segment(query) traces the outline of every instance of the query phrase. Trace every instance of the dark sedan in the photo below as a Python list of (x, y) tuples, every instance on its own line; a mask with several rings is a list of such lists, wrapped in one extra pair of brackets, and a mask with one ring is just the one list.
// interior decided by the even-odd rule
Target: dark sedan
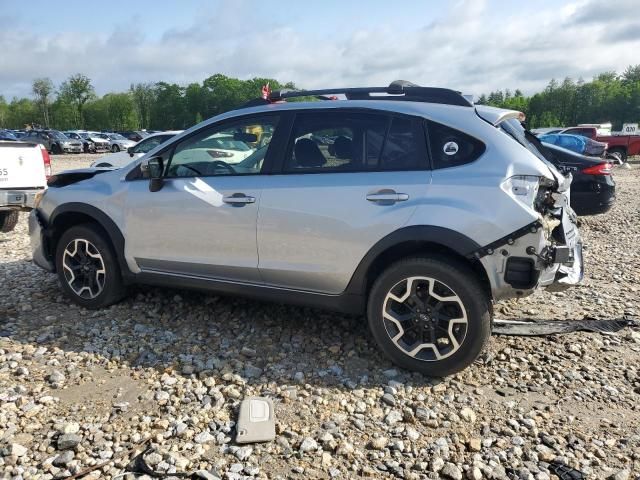
[(584, 216), (604, 213), (612, 207), (615, 200), (615, 183), (611, 174), (612, 164), (601, 158), (583, 155), (548, 143), (542, 143), (550, 160), (564, 173), (571, 173), (573, 177), (570, 196), (571, 206), (578, 215)]

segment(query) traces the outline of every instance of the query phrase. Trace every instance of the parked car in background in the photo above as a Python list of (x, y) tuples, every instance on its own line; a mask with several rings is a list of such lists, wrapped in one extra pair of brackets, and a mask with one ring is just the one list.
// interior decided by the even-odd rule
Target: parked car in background
[(95, 153), (109, 151), (110, 149), (109, 142), (103, 139), (95, 137), (91, 137), (90, 133), (83, 131), (66, 131), (65, 134), (70, 138), (78, 140), (83, 142), (83, 151), (86, 153)]
[(168, 131), (163, 133), (153, 134), (148, 136), (133, 146), (124, 151), (109, 154), (98, 159), (91, 164), (91, 167), (115, 167), (119, 168), (124, 166), (160, 145), (174, 136), (183, 131)]
[(110, 142), (107, 140), (97, 136), (93, 135), (89, 132), (85, 131), (82, 131), (77, 134), (84, 139), (91, 141), (93, 144), (93, 151), (90, 153), (102, 153), (110, 151)]
[(131, 141), (119, 134), (115, 133), (93, 133), (91, 134), (108, 141), (110, 146), (110, 150), (115, 153), (122, 151), (126, 151), (130, 147), (135, 145), (135, 142)]
[(552, 163), (562, 172), (572, 176), (570, 203), (571, 207), (577, 214), (582, 216), (599, 214), (607, 212), (613, 206), (616, 197), (614, 180), (612, 174), (612, 163), (605, 158), (585, 155), (551, 143), (544, 142), (543, 136), (537, 137), (531, 132), (526, 131), (526, 138), (540, 150), (548, 160)]
[(629, 156), (640, 155), (640, 135), (615, 134), (611, 133), (611, 125), (607, 123), (608, 129), (604, 126), (590, 125), (582, 125), (575, 127), (570, 127), (563, 130), (559, 133), (577, 135), (608, 144), (608, 152), (612, 154), (617, 154), (624, 163)]
[(13, 141), (17, 141), (18, 139), (14, 133), (12, 131), (4, 129), (0, 129), (0, 140)]
[(539, 135), (538, 137), (542, 142), (555, 145), (572, 151), (581, 154), (589, 156), (602, 157), (606, 152), (608, 147), (607, 143), (595, 141), (589, 138), (578, 135), (566, 134), (547, 134)]
[(614, 204), (616, 197), (615, 184), (612, 174), (612, 163), (604, 159), (580, 154), (555, 145), (543, 143), (552, 161), (560, 171), (572, 175), (570, 202), (572, 209), (581, 216), (601, 214), (607, 212)]
[(19, 217), (19, 212), (29, 210), (36, 206), (40, 195), (47, 187), (47, 179), (51, 174), (51, 167), (49, 154), (44, 146), (35, 142), (17, 142), (12, 140), (8, 141), (2, 140), (0, 144), (0, 232), (6, 233), (14, 229)]
[(545, 134), (550, 134), (557, 133), (564, 129), (566, 127), (543, 127), (545, 128), (540, 128), (532, 129), (531, 132), (532, 133), (537, 136)]
[(130, 140), (134, 142), (138, 142), (151, 134), (146, 131), (142, 130), (138, 130), (136, 131), (121, 131), (115, 132)]
[[(407, 82), (394, 82), (387, 87), (275, 92), (251, 104), (263, 106), (236, 109), (201, 123), (167, 141), (123, 169), (87, 169), (56, 174), (29, 223), (34, 263), (57, 274), (64, 293), (75, 303), (91, 309), (104, 308), (124, 298), (127, 284), (143, 283), (247, 295), (256, 298), (318, 306), (367, 315), (371, 332), (383, 353), (400, 366), (434, 377), (455, 373), (474, 362), (490, 338), (494, 300), (528, 296), (538, 289), (564, 290), (583, 281), (582, 246), (574, 212), (568, 204), (570, 183), (524, 135), (519, 112), (474, 105), (454, 90), (416, 86)], [(286, 98), (345, 94), (346, 100), (285, 103)], [(335, 157), (311, 138), (317, 135), (335, 136)], [(219, 150), (233, 152), (229, 157), (215, 154)], [(240, 163), (236, 151), (246, 156)]]
[(53, 154), (70, 153), (83, 153), (83, 144), (80, 140), (71, 139), (58, 130), (29, 130), (20, 140), (22, 141), (38, 143), (44, 145), (48, 152)]

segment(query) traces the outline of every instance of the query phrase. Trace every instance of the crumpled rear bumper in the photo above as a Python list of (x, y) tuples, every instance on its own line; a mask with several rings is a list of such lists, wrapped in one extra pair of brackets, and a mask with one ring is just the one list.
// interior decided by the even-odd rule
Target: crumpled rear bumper
[(582, 241), (576, 224), (577, 218), (568, 203), (557, 209), (553, 218), (543, 218), (480, 250), (476, 255), (484, 267), (489, 279), (494, 300), (528, 296), (539, 288), (545, 288), (551, 291), (560, 291), (582, 282), (584, 271), (582, 248)]

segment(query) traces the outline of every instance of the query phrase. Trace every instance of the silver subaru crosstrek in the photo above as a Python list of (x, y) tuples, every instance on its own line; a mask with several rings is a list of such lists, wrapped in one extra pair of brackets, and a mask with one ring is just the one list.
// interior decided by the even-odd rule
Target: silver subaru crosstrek
[[(526, 296), (538, 288), (561, 290), (582, 281), (582, 245), (569, 199), (570, 178), (565, 178), (546, 159), (535, 138), (522, 125), (522, 113), (474, 105), (456, 91), (396, 82), (387, 87), (274, 92), (243, 107), (208, 120), (170, 139), (122, 169), (87, 169), (56, 174), (29, 219), (34, 262), (57, 275), (66, 294), (79, 305), (92, 309), (105, 307), (124, 298), (126, 285), (137, 283), (189, 288), (334, 309), (367, 316), (371, 332), (383, 352), (399, 366), (439, 377), (458, 371), (473, 362), (490, 338), (493, 301)], [(320, 101), (286, 102), (287, 97), (314, 96)], [(248, 154), (240, 161), (227, 152), (237, 149)], [(219, 148), (221, 137), (229, 150)]]

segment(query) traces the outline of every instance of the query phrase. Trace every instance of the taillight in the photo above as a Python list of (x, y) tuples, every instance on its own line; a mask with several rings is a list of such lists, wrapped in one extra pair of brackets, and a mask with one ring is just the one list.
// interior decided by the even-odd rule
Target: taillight
[(47, 179), (48, 180), (52, 173), (51, 166), (51, 161), (48, 152), (44, 146), (41, 146), (41, 152), (45, 171), (45, 175)]
[(612, 163), (601, 163), (581, 170), (581, 173), (589, 175), (611, 175)]

